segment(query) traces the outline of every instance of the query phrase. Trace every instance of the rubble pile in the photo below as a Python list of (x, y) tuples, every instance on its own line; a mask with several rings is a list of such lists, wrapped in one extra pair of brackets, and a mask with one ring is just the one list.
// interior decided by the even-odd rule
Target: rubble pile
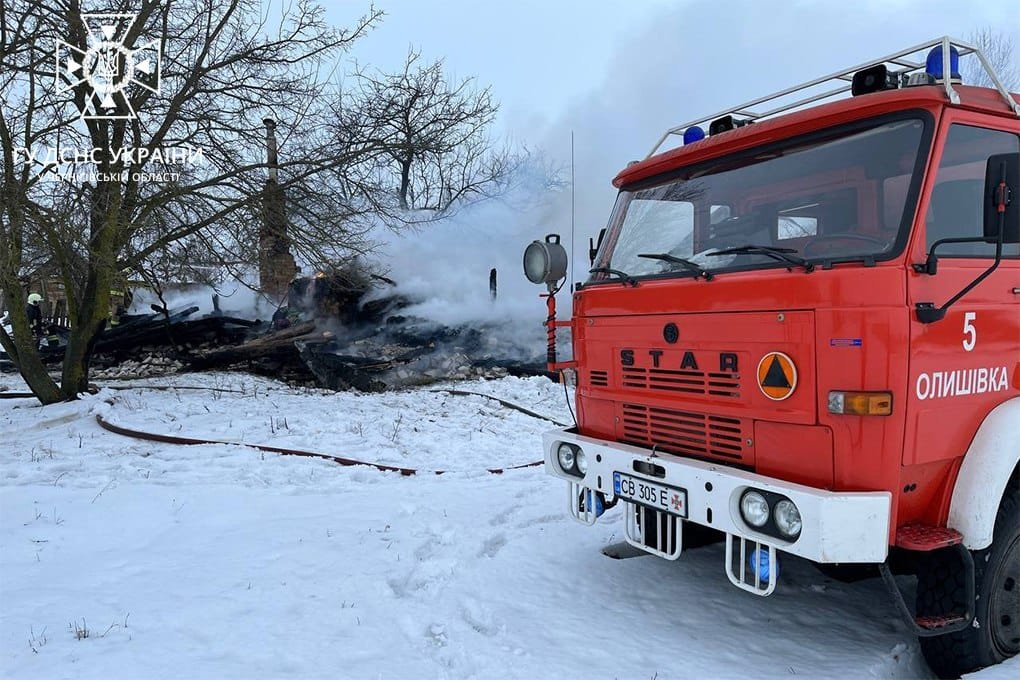
[(320, 385), (337, 390), (355, 388), (364, 391), (379, 391), (424, 385), (447, 380), (503, 377), (509, 374), (530, 375), (542, 373), (545, 366), (539, 363), (500, 359), (484, 350), (485, 329), (433, 327), (427, 331), (420, 330), (416, 335), (403, 328), (397, 335), (382, 328), (379, 333), (346, 343), (339, 339), (326, 343), (304, 343), (298, 347), (301, 358), (316, 377)]
[[(377, 284), (324, 277), (295, 281), (289, 298), (304, 304), (281, 308), (269, 323), (229, 317), (216, 313), (197, 316), (198, 306), (169, 310), (153, 306), (153, 313), (122, 318), (120, 324), (110, 327), (97, 339), (91, 372), (95, 379), (141, 378), (186, 371), (239, 370), (278, 378), (295, 384), (314, 385), (339, 390), (384, 391), (450, 380), (545, 374), (543, 347), (535, 346), (535, 356), (522, 359), (510, 346), (516, 330), (512, 323), (445, 326), (406, 314), (415, 301), (396, 294), (379, 296)], [(46, 363), (55, 364), (62, 360), (66, 336), (60, 343), (50, 343), (40, 351)]]
[(126, 379), (161, 376), (179, 372), (188, 365), (184, 362), (167, 355), (151, 353), (140, 359), (126, 359), (108, 367), (92, 371), (91, 376), (98, 380)]
[[(378, 317), (374, 311), (341, 327), (334, 318), (320, 319), (263, 335), (237, 346), (212, 348), (194, 353), (189, 358), (189, 370), (241, 370), (281, 378), (298, 384), (313, 384), (335, 390), (355, 389), (373, 392), (423, 385), (449, 380), (502, 377), (508, 374), (525, 375), (543, 374), (546, 367), (539, 356), (527, 361), (510, 358), (499, 338), (511, 330), (497, 327), (447, 327), (399, 315)], [(321, 330), (324, 325), (333, 330)]]

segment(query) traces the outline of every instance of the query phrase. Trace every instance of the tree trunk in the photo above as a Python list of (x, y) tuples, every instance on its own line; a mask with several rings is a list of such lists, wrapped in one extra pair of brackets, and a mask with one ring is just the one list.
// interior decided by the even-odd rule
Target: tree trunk
[(110, 293), (113, 283), (115, 268), (115, 244), (121, 201), (120, 186), (111, 182), (98, 185), (92, 199), (92, 213), (93, 235), (90, 239), (88, 269), (84, 287), (80, 295), (75, 296), (76, 303), (71, 332), (64, 357), (61, 385), (61, 391), (65, 399), (76, 399), (78, 394), (87, 391), (90, 364), (96, 340), (105, 327), (110, 313)]
[(61, 393), (65, 399), (75, 399), (79, 393), (87, 392), (90, 363), (96, 339), (106, 325), (106, 318), (104, 314), (100, 319), (92, 318), (88, 323), (82, 323), (83, 316), (79, 317), (79, 324), (72, 329), (64, 356), (61, 385)]
[(412, 157), (408, 156), (400, 161), (401, 169), (401, 175), (399, 193), (399, 204), (401, 208), (405, 210), (409, 208), (407, 197), (409, 189), (409, 179), (412, 161)]
[[(42, 404), (46, 405), (58, 402), (63, 399), (61, 392), (55, 381), (50, 377), (46, 368), (36, 351), (18, 352), (18, 360), (15, 362), (20, 373), (31, 391)], [(11, 353), (4, 344), (9, 356), (14, 357)]]

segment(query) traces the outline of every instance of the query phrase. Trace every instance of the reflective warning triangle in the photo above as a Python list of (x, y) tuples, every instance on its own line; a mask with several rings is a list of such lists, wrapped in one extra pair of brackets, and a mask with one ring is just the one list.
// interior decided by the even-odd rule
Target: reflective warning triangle
[(783, 369), (778, 356), (773, 356), (765, 377), (761, 382), (762, 387), (769, 387), (787, 389), (791, 388), (791, 384)]

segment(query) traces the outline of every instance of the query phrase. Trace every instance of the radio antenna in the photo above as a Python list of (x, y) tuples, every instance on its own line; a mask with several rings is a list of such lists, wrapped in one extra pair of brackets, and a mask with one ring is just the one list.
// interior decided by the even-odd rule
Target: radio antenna
[(575, 222), (575, 195), (574, 162), (574, 131), (571, 129), (570, 142), (570, 196), (571, 202), (570, 225), (570, 256), (569, 260), (570, 266), (570, 284), (569, 288), (572, 297), (574, 287), (574, 278), (573, 274), (575, 253), (574, 246)]

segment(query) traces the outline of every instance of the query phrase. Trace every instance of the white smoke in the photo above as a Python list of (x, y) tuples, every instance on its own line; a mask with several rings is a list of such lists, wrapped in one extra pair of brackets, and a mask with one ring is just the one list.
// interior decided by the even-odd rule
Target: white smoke
[[(252, 274), (241, 280), (227, 278), (214, 286), (203, 284), (187, 284), (168, 282), (164, 284), (163, 298), (168, 309), (172, 312), (195, 306), (200, 308), (189, 317), (196, 318), (215, 312), (213, 297), (217, 295), (220, 312), (226, 316), (251, 320), (268, 320), (276, 309), (275, 304), (264, 295), (255, 290), (255, 275)], [(132, 301), (128, 310), (129, 314), (153, 314), (152, 305), (162, 306), (159, 296), (153, 289), (138, 287), (132, 291)]]
[[(412, 306), (399, 310), (401, 315), (422, 318), (447, 327), (483, 327), (492, 339), (495, 351), (507, 357), (530, 358), (544, 353), (545, 302), (538, 297), (546, 289), (528, 282), (523, 274), (522, 259), (525, 247), (532, 241), (554, 232), (562, 232), (564, 225), (551, 221), (551, 205), (559, 192), (549, 189), (547, 179), (534, 166), (522, 170), (515, 185), (506, 195), (464, 206), (453, 214), (417, 228), (396, 233), (380, 226), (372, 237), (380, 245), (370, 258), (374, 266), (396, 282), (396, 288), (386, 287), (376, 290), (375, 297), (400, 293), (415, 302)], [(489, 279), (492, 268), (497, 271), (497, 297), (490, 296)], [(570, 294), (562, 292), (561, 297), (568, 304)]]

